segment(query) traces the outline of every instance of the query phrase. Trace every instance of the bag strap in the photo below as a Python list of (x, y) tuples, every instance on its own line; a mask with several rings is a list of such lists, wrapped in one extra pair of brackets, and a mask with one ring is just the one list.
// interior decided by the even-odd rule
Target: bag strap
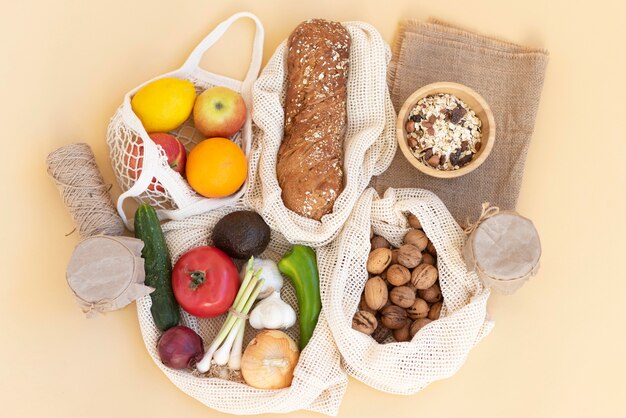
[(264, 35), (264, 28), (261, 22), (256, 15), (248, 12), (240, 12), (233, 15), (221, 23), (199, 43), (189, 56), (181, 68), (184, 71), (192, 71), (198, 69), (201, 59), (205, 52), (213, 46), (226, 32), (234, 22), (242, 18), (249, 18), (253, 20), (255, 24), (255, 34), (253, 42), (252, 55), (247, 74), (242, 82), (242, 95), (248, 106), (251, 102), (252, 96), (252, 86), (258, 75), (261, 65), (263, 51)]

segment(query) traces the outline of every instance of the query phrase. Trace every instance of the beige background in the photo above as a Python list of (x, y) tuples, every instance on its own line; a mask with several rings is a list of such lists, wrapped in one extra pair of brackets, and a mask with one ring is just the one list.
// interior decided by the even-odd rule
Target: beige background
[[(489, 310), (496, 322), (495, 331), (472, 352), (463, 368), (453, 378), (435, 383), (415, 396), (401, 397), (379, 393), (352, 379), (340, 412), (340, 416), (501, 417), (626, 417), (626, 316), (623, 305), (626, 292), (625, 254), (626, 174), (625, 26), (626, 4), (622, 1), (484, 1), (337, 1), (148, 1), (109, 0), (101, 1), (4, 1), (0, 22), (0, 119), (2, 130), (0, 257), (0, 403), (3, 417), (205, 417), (222, 416), (177, 390), (149, 359), (140, 336), (134, 305), (105, 317), (89, 321), (83, 318), (64, 282), (65, 265), (79, 236), (67, 234), (74, 228), (44, 167), (46, 153), (70, 141), (84, 140), (92, 146), (107, 182), (114, 182), (104, 139), (107, 124), (126, 91), (147, 79), (177, 67), (206, 32), (235, 11), (248, 10), (257, 13), (266, 26), (265, 61), (296, 24), (309, 17), (368, 21), (376, 26), (387, 41), (392, 41), (399, 19), (434, 17), (530, 46), (550, 49), (551, 56), (518, 209), (534, 220), (541, 234), (544, 253), (540, 274), (513, 297), (492, 296)], [(205, 59), (211, 69), (231, 75), (242, 75), (251, 26), (242, 23)]]

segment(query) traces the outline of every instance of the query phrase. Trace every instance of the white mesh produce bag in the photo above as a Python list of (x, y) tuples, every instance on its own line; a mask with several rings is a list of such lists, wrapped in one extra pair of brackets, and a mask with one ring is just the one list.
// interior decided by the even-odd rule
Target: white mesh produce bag
[[(460, 252), (466, 236), (443, 204), (433, 193), (419, 189), (388, 189), (381, 200), (373, 189), (368, 189), (364, 193), (337, 239), (317, 252), (321, 278), (329, 284), (328, 290), (322, 294), (326, 316), (348, 374), (379, 390), (396, 394), (413, 394), (434, 381), (449, 377), (461, 367), (473, 346), (492, 329), (493, 324), (487, 317), (486, 307), (489, 291), (475, 274), (467, 271)], [(383, 236), (394, 246), (399, 247), (409, 227), (406, 216), (409, 212), (417, 216), (425, 232), (436, 248), (440, 284), (444, 302), (440, 318), (421, 329), (410, 342), (379, 344), (371, 337), (352, 329), (352, 318), (356, 312), (367, 278), (366, 263), (370, 250), (370, 225), (376, 234)]]
[[(257, 17), (247, 12), (242, 12), (232, 16), (216, 27), (193, 51), (182, 67), (174, 71), (157, 77), (137, 87), (126, 94), (123, 102), (110, 121), (107, 133), (107, 142), (114, 173), (123, 192), (118, 199), (117, 208), (127, 228), (132, 229), (132, 222), (129, 222), (123, 209), (123, 202), (130, 197), (154, 207), (161, 219), (181, 219), (236, 202), (244, 192), (247, 186), (247, 181), (239, 191), (230, 196), (222, 198), (205, 198), (194, 192), (181, 175), (170, 168), (163, 150), (150, 139), (140, 120), (132, 110), (131, 99), (138, 90), (151, 82), (161, 78), (170, 77), (189, 80), (195, 85), (197, 94), (211, 87), (223, 86), (239, 92), (242, 96), (248, 110), (244, 127), (232, 138), (248, 156), (252, 140), (252, 87), (261, 65), (264, 35), (263, 26)], [(234, 22), (242, 18), (250, 18), (255, 22), (256, 28), (250, 65), (245, 79), (241, 81), (211, 73), (199, 67), (202, 56), (212, 45), (216, 43)], [(194, 128), (192, 116), (182, 126), (170, 132), (180, 140), (188, 151), (205, 138)], [(142, 162), (138, 163), (132, 150), (144, 148)], [(137, 176), (137, 165), (142, 169)]]
[(253, 92), (254, 122), (257, 128), (249, 160), (250, 186), (244, 198), (245, 203), (260, 213), (271, 228), (280, 232), (291, 242), (314, 246), (324, 245), (331, 241), (345, 222), (362, 192), (367, 187), (372, 176), (380, 174), (390, 165), (396, 150), (395, 127), (396, 116), (390, 99), (386, 81), (387, 66), (390, 59), (389, 48), (374, 27), (364, 22), (349, 22), (344, 24), (350, 35), (351, 42), (347, 88), (347, 123), (344, 141), (344, 189), (335, 202), (333, 212), (316, 221), (302, 216), (286, 208), (283, 202), (276, 174), (277, 155), (283, 137), (284, 117), (283, 105), (286, 92), (287, 68), (287, 41), (279, 46), (255, 83)]
[[(347, 376), (340, 364), (340, 356), (334, 343), (323, 309), (311, 340), (301, 353), (291, 387), (279, 390), (262, 390), (253, 388), (245, 384), (218, 378), (203, 377), (195, 371), (175, 370), (161, 364), (156, 346), (161, 333), (154, 324), (150, 310), (152, 299), (148, 296), (137, 300), (138, 314), (142, 334), (147, 350), (154, 361), (172, 382), (184, 392), (210, 407), (223, 412), (234, 414), (284, 413), (302, 409), (312, 410), (329, 415), (336, 415), (347, 386)], [(213, 226), (225, 215), (236, 210), (243, 210), (244, 206), (228, 206), (182, 220), (166, 222), (162, 227), (174, 263), (185, 252), (195, 247), (208, 244)], [(205, 345), (210, 344), (221, 328), (225, 315), (215, 318), (203, 319), (191, 316), (181, 309), (181, 324), (190, 327), (201, 336)], [(269, 258), (277, 262), (291, 246), (281, 234), (272, 231), (270, 244), (260, 258)], [(285, 279), (285, 284), (281, 292), (282, 298), (298, 312), (296, 296), (289, 280)], [(258, 331), (247, 325), (243, 349)], [(296, 342), (299, 338), (299, 328), (297, 324), (286, 331)]]

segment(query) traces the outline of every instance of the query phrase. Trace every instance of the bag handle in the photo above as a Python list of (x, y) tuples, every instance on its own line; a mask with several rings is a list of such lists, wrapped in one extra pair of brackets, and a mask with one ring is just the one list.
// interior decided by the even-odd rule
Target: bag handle
[(240, 12), (233, 15), (221, 23), (200, 42), (191, 53), (181, 68), (181, 70), (188, 71), (198, 70), (201, 59), (205, 52), (209, 49), (221, 38), (234, 22), (242, 18), (251, 18), (255, 23), (255, 34), (253, 44), (251, 60), (245, 78), (242, 82), (242, 93), (247, 104), (251, 103), (252, 90), (252, 86), (258, 75), (261, 65), (263, 51), (264, 35), (264, 28), (261, 22), (256, 15), (248, 12)]

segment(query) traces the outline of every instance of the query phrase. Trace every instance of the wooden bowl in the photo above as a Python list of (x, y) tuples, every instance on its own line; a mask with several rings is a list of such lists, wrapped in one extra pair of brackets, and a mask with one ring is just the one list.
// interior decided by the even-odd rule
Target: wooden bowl
[[(469, 87), (457, 83), (447, 82), (439, 82), (427, 85), (414, 92), (404, 103), (398, 115), (396, 130), (398, 143), (406, 159), (418, 170), (428, 175), (439, 178), (452, 178), (459, 177), (471, 172), (477, 168), (486, 160), (494, 145), (496, 128), (494, 118), (490, 107), (480, 95)], [(410, 112), (419, 100), (427, 96), (440, 93), (446, 93), (454, 95), (466, 103), (481, 121), (482, 145), (480, 149), (468, 164), (456, 170), (439, 170), (422, 163), (411, 151), (407, 143), (405, 127)]]

